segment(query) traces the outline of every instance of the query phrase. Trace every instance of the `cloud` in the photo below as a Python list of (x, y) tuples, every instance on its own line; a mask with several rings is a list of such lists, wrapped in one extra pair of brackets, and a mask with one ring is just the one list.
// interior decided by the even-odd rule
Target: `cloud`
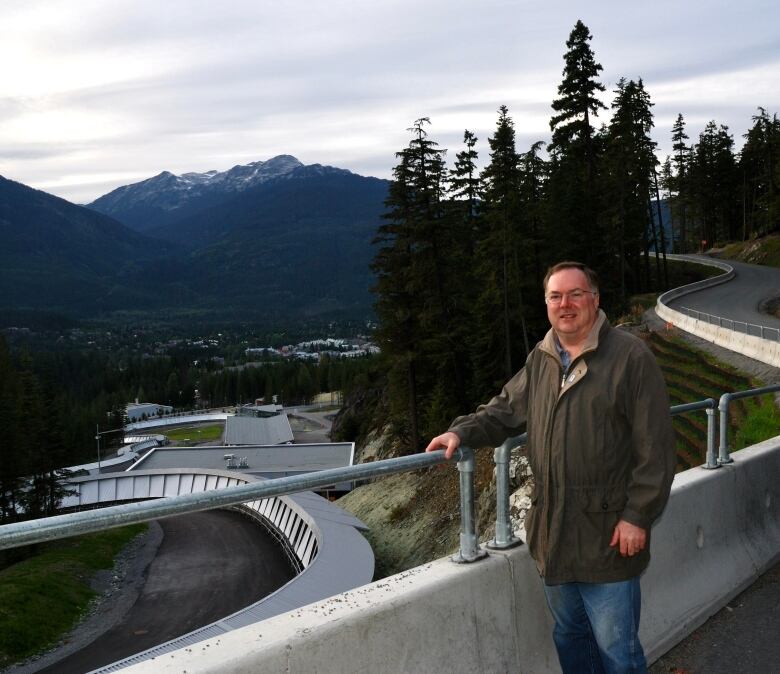
[(0, 173), (77, 201), (91, 200), (133, 176), (144, 179), (165, 169), (178, 173), (219, 169), (288, 152), (305, 161), (336, 165), (369, 175), (389, 177), (397, 151), (409, 141), (406, 129), (418, 116), (432, 117), (431, 134), (455, 156), (466, 127), (478, 134), (484, 159), (499, 105), (506, 104), (515, 122), (519, 151), (549, 136), (550, 105), (561, 77), (566, 38), (578, 17), (591, 28), (596, 56), (603, 66), (604, 100), (609, 104), (618, 77), (643, 78), (655, 103), (656, 137), (663, 149), (677, 111), (684, 113), (692, 131), (706, 118), (728, 124), (738, 138), (746, 129), (757, 104), (780, 110), (778, 7), (762, 0), (737, 3), (714, 0), (704, 9), (694, 3), (629, 3), (607, 0), (586, 5), (570, 0), (542, 3), (525, 0), (443, 0), (307, 1), (235, 0), (220, 5), (202, 0), (112, 0), (111, 4), (96, 0), (32, 0), (0, 4), (0, 58), (15, 67), (5, 69), (0, 91)]

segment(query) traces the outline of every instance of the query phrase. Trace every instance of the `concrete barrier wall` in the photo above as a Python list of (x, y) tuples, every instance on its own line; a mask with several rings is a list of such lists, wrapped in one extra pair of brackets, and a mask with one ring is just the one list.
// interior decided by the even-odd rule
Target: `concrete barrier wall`
[(649, 657), (656, 659), (724, 606), (780, 558), (780, 435), (772, 440), (732, 453), (733, 463), (714, 470), (695, 468), (676, 476), (670, 503), (654, 529), (652, 547), (653, 560), (643, 580), (643, 622), (642, 631)]
[[(183, 649), (127, 669), (129, 674), (174, 672), (230, 673), (271, 672), (306, 673), (465, 672), (525, 672), (536, 674), (559, 671), (550, 634), (552, 625), (545, 604), (540, 580), (525, 545), (469, 565), (455, 565), (446, 558), (235, 631), (190, 649)], [(780, 558), (780, 436), (732, 455), (735, 463), (710, 471), (697, 467), (676, 476), (669, 505), (652, 532), (653, 561), (643, 580), (643, 619), (641, 633), (649, 659), (654, 660), (712, 615)]]
[[(200, 471), (196, 469), (162, 469), (158, 470), (114, 473), (72, 479), (66, 484), (72, 491), (62, 499), (62, 508), (74, 508), (133, 500), (159, 498), (221, 489), (246, 483), (252, 478), (236, 473), (224, 471)], [(253, 514), (269, 528), (278, 533), (281, 540), (294, 556), (300, 569), (308, 568), (318, 551), (317, 534), (319, 530), (311, 516), (292, 497), (280, 496), (245, 503), (242, 507)]]
[(659, 317), (685, 331), (703, 338), (722, 347), (776, 367), (780, 367), (780, 341), (764, 339), (712, 324), (706, 321), (694, 318), (667, 306), (668, 302), (688, 294), (705, 288), (712, 287), (731, 280), (735, 274), (733, 267), (722, 261), (694, 259), (684, 255), (667, 255), (668, 259), (685, 261), (723, 269), (724, 274), (673, 289), (659, 296), (655, 309)]
[(731, 350), (776, 367), (780, 367), (780, 342), (742, 333), (694, 318), (670, 308), (661, 302), (662, 298), (659, 298), (656, 308), (657, 315), (664, 320), (687, 332), (694, 334), (722, 347)]
[(163, 427), (184, 425), (220, 421), (225, 421), (228, 416), (233, 416), (233, 414), (223, 413), (198, 413), (194, 414), (186, 414), (149, 419), (149, 420), (130, 423), (124, 426), (125, 432), (144, 430)]
[(146, 439), (141, 441), (135, 442), (120, 448), (115, 457), (103, 459), (99, 462), (95, 462), (68, 467), (65, 469), (75, 473), (85, 471), (91, 475), (99, 475), (101, 471), (110, 468), (116, 468), (137, 460), (139, 455), (147, 450), (158, 446), (160, 443), (153, 439)]

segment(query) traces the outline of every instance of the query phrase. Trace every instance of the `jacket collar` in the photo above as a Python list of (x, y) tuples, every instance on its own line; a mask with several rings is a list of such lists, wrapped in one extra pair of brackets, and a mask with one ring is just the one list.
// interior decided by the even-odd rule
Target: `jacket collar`
[[(602, 328), (605, 333), (610, 328), (609, 323), (603, 310), (599, 309), (596, 319), (585, 340), (582, 351), (583, 354), (597, 349), (599, 344), (599, 340), (602, 336)], [(540, 350), (554, 357), (560, 364), (560, 357), (557, 351), (555, 343), (556, 338), (554, 329), (550, 328), (546, 334), (540, 345)]]

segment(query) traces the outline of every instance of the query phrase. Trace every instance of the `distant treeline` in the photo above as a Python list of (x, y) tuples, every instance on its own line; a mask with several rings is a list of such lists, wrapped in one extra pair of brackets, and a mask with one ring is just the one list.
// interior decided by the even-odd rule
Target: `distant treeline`
[(326, 355), (318, 362), (270, 361), (258, 366), (224, 368), (212, 359), (197, 360), (198, 350), (184, 349), (168, 355), (150, 356), (118, 354), (94, 351), (10, 352), (4, 338), (0, 334), (0, 521), (11, 521), (23, 516), (41, 516), (55, 513), (62, 491), (56, 481), (63, 476), (62, 467), (97, 461), (96, 431), (101, 433), (100, 447), (103, 457), (121, 442), (126, 403), (135, 399), (171, 405), (182, 411), (209, 404), (216, 407), (254, 402), (256, 398), (277, 396), (280, 403), (300, 404), (320, 392), (335, 390), (349, 391), (356, 383), (365, 385), (372, 358), (332, 359)]
[(305, 403), (318, 393), (335, 391), (350, 392), (357, 383), (365, 384), (375, 357), (332, 358), (324, 354), (318, 362), (273, 360), (205, 373), (199, 378), (199, 397), (202, 402), (214, 407), (250, 402), (262, 397), (269, 404), (275, 395), (279, 404), (292, 405)]
[[(687, 252), (722, 241), (765, 234), (778, 228), (780, 121), (759, 107), (741, 153), (735, 155), (733, 139), (727, 128), (710, 121), (695, 143), (689, 145), (682, 114), (672, 129), (674, 154), (659, 167), (650, 133), (653, 128), (652, 102), (642, 80), (620, 78), (614, 92), (610, 123), (597, 126), (596, 118), (606, 107), (598, 95), (606, 89), (597, 79), (602, 68), (591, 49), (589, 29), (578, 20), (565, 45), (563, 78), (552, 106), (551, 143), (536, 142), (524, 152), (516, 148), (514, 123), (505, 105), (500, 108), (495, 132), (488, 140), (490, 160), (481, 172), (477, 170), (477, 137), (469, 130), (451, 168), (445, 165), (445, 152), (429, 135), (429, 118), (414, 121), (408, 146), (399, 151), (373, 267), (376, 274), (376, 307), (380, 323), (377, 335), (389, 377), (390, 416), (396, 435), (410, 452), (421, 448), (423, 439), (445, 429), (451, 419), (492, 395), (522, 364), (528, 352), (547, 327), (541, 284), (547, 266), (567, 258), (584, 262), (600, 273), (602, 306), (615, 316), (625, 309), (630, 295), (657, 290), (669, 282), (665, 257), (654, 261), (648, 253), (668, 250)], [(659, 219), (661, 198), (668, 199), (673, 219), (673, 239), (670, 243)]]

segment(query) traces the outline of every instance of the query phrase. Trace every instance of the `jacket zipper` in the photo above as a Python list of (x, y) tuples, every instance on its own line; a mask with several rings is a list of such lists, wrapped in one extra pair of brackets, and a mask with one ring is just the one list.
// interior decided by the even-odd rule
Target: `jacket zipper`
[[(551, 500), (550, 496), (551, 492), (551, 438), (555, 413), (561, 395), (560, 391), (548, 415), (545, 442), (545, 485), (543, 495), (544, 499), (543, 516), (543, 544), (542, 548), (546, 551), (544, 558), (544, 573), (549, 565), (550, 555), (549, 539), (550, 521), (552, 513), (551, 508)], [(562, 366), (558, 366), (561, 371), (561, 389), (565, 382), (565, 373)]]
[(573, 369), (575, 365), (585, 354), (595, 350), (595, 348), (585, 350), (575, 359), (571, 361), (568, 370), (564, 371), (562, 363), (558, 365), (561, 372), (561, 385), (554, 404), (548, 416), (545, 443), (545, 471), (544, 510), (543, 547), (546, 551), (544, 558), (544, 571), (545, 573), (549, 565), (551, 549), (549, 543), (550, 520), (552, 515), (550, 493), (551, 495), (551, 456), (552, 450), (551, 443), (551, 439), (553, 428), (553, 419), (560, 401), (564, 393), (564, 388), (566, 381), (566, 375)]

